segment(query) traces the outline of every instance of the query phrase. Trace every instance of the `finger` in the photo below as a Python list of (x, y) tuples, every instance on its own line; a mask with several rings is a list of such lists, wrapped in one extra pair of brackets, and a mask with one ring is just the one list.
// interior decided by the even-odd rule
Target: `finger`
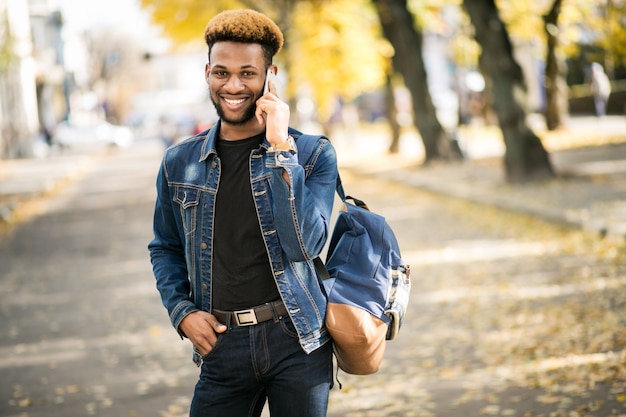
[(257, 105), (255, 113), (255, 116), (260, 125), (264, 125), (265, 123), (265, 117), (266, 113), (265, 112), (259, 103), (261, 100), (261, 99), (257, 101)]
[(213, 343), (204, 341), (200, 343), (195, 343), (194, 345), (198, 351), (201, 355), (201, 356), (205, 356), (212, 351), (216, 343), (217, 339), (216, 339), (212, 342)]
[(265, 123), (265, 114), (262, 110), (258, 109), (257, 110), (255, 114), (257, 120), (260, 125), (264, 125)]
[(219, 333), (223, 333), (227, 330), (227, 326), (219, 322), (215, 316), (211, 314), (209, 319), (207, 320), (215, 332)]
[(268, 89), (270, 93), (277, 96), (277, 91), (275, 83), (271, 80), (268, 83)]
[(217, 333), (213, 330), (204, 334), (200, 337), (191, 341), (194, 345), (203, 356), (212, 350), (217, 343), (218, 337)]

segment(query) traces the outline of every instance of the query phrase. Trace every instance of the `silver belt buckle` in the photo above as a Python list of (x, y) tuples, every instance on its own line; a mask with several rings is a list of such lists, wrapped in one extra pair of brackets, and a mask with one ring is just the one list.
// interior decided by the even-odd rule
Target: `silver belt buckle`
[(255, 325), (258, 323), (254, 309), (250, 309), (246, 310), (242, 310), (233, 312), (234, 317), (236, 322), (238, 326), (248, 326)]

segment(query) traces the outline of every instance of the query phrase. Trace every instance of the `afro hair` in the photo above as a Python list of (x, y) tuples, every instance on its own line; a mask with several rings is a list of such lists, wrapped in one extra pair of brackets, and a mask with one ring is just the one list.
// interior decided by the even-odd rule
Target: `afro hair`
[(235, 10), (224, 11), (218, 14), (210, 20), (206, 27), (204, 36), (206, 43), (210, 50), (215, 42), (225, 41), (229, 41), (260, 44), (265, 48), (274, 56), (282, 47), (284, 40), (282, 32), (276, 24), (265, 15), (253, 10), (247, 9)]

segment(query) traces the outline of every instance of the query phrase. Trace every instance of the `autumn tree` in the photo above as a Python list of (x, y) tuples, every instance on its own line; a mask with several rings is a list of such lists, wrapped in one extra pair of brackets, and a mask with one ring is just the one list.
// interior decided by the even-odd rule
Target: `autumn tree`
[(527, 124), (526, 117), (527, 92), (523, 74), (521, 68), (513, 57), (513, 50), (507, 30), (500, 17), (494, 0), (464, 0), (463, 4), (470, 17), (474, 30), (475, 38), (481, 47), (480, 62), (492, 84), (492, 95), (491, 99), (504, 139), (506, 149), (504, 159), (506, 176), (508, 181), (517, 183), (554, 177), (554, 172), (547, 153), (539, 138)]
[(596, 53), (589, 56), (589, 60), (598, 62), (602, 64), (610, 78), (614, 78), (617, 67), (626, 68), (626, 2), (618, 0), (572, 0), (575, 4), (582, 17), (578, 24), (586, 31), (578, 36), (587, 35), (587, 42), (596, 49)]
[(393, 71), (390, 69), (386, 77), (385, 86), (385, 108), (386, 116), (391, 132), (391, 138), (388, 149), (391, 154), (399, 153), (400, 149), (401, 126), (398, 120), (398, 109), (396, 108), (395, 89), (393, 77)]
[(564, 116), (567, 114), (567, 88), (565, 82), (565, 76), (564, 61), (560, 59), (557, 51), (560, 35), (560, 31), (558, 22), (561, 11), (562, 0), (554, 0), (551, 8), (543, 17), (545, 34), (547, 40), (545, 74), (544, 78), (546, 95), (545, 113), (546, 125), (549, 130), (554, 130), (562, 125)]
[[(614, 74), (614, 70), (626, 67), (626, 2), (611, 0), (542, 0), (496, 0), (502, 18), (512, 39), (519, 43), (531, 44), (536, 55), (545, 57), (546, 124), (548, 128), (557, 128), (564, 121), (555, 119), (567, 114), (567, 96), (589, 94), (588, 89), (577, 85), (571, 92), (566, 80), (579, 84), (584, 82), (585, 73), (592, 62), (599, 62), (604, 66), (610, 77)], [(566, 59), (575, 65), (566, 68)]]
[(131, 111), (132, 96), (138, 92), (145, 69), (142, 60), (142, 50), (139, 44), (125, 34), (109, 28), (97, 29), (84, 35), (84, 40), (89, 53), (89, 63), (90, 71), (83, 87), (93, 91), (98, 91), (107, 105), (104, 107), (106, 120), (113, 123), (120, 123)]
[(395, 51), (392, 59), (394, 68), (403, 76), (405, 84), (411, 93), (413, 109), (414, 122), (424, 144), (426, 162), (438, 159), (454, 159), (462, 156), (459, 149), (438, 120), (435, 108), (428, 87), (427, 75), (422, 52), (422, 42), (423, 36), (421, 30), (416, 24), (413, 16), (408, 8), (406, 0), (373, 0), (377, 10), (384, 35), (394, 47)]
[[(540, 2), (527, 0), (498, 0), (497, 4), (504, 22), (511, 37), (519, 44), (532, 45), (532, 51), (539, 64), (545, 62), (542, 82), (545, 93), (545, 101), (541, 103), (541, 108), (534, 108), (543, 112), (547, 129), (552, 130), (561, 127), (568, 112), (568, 100), (569, 92), (566, 80), (566, 69), (563, 50), (561, 43), (566, 33), (561, 27), (563, 0), (550, 0), (550, 5), (545, 1)], [(541, 60), (542, 55), (545, 59)]]
[(334, 0), (336, 1), (299, 2), (295, 8), (293, 25), (288, 37), (298, 47), (290, 48), (288, 57), (294, 70), (290, 74), (296, 86), (308, 86), (317, 104), (317, 109), (322, 125), (328, 120), (336, 109), (337, 101), (348, 102), (352, 101), (364, 92), (370, 91), (384, 84), (387, 64), (388, 44), (382, 40), (377, 15), (368, 0)]

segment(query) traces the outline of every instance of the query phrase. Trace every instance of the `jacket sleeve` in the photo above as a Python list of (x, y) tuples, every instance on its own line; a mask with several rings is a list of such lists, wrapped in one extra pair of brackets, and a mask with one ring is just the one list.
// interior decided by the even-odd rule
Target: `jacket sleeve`
[[(282, 248), (288, 259), (295, 262), (310, 260), (320, 255), (328, 238), (337, 177), (337, 161), (335, 149), (326, 137), (306, 138), (318, 141), (306, 163), (306, 169), (311, 172), (307, 175), (303, 166), (298, 163), (298, 156), (287, 151), (267, 151), (266, 165), (272, 173), (270, 181), (272, 192), (272, 207), (278, 236)], [(290, 180), (290, 186), (282, 177), (283, 170), (287, 172)]]
[(166, 176), (165, 159), (157, 175), (157, 198), (155, 206), (153, 229), (154, 237), (148, 246), (157, 288), (161, 296), (162, 301), (168, 312), (173, 325), (179, 332), (183, 336), (178, 327), (183, 318), (190, 313), (197, 310), (190, 297), (191, 292), (184, 252), (184, 238), (179, 229), (180, 220), (176, 218), (176, 212), (173, 207), (173, 200), (169, 190)]

